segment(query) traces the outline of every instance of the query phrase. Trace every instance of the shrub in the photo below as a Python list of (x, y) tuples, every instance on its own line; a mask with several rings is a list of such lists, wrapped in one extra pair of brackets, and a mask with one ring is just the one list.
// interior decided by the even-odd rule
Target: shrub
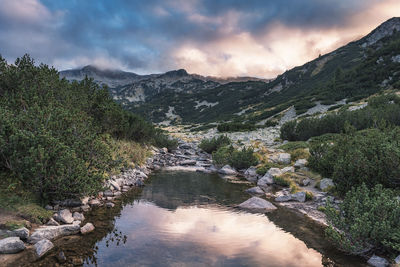
[(280, 146), (279, 148), (284, 150), (287, 151), (298, 149), (304, 149), (309, 147), (308, 143), (303, 141), (297, 141), (293, 142), (289, 142), (285, 144)]
[(227, 123), (218, 124), (217, 129), (219, 132), (227, 132), (246, 131), (252, 131), (256, 129), (257, 128), (254, 124), (244, 123), (234, 122), (231, 122)]
[(387, 252), (397, 251), (397, 255), (400, 251), (400, 203), (392, 190), (383, 188), (382, 185), (377, 185), (370, 190), (364, 183), (360, 187), (354, 188), (347, 193), (343, 202), (339, 207), (338, 211), (328, 203), (326, 209), (326, 213), (329, 226), (326, 230), (326, 234), (334, 243), (338, 248), (352, 254), (363, 255), (373, 250), (384, 250)]
[(386, 187), (396, 188), (400, 183), (400, 127), (383, 131), (376, 129), (372, 129), (356, 133), (346, 135), (342, 135), (333, 143), (319, 143), (313, 144), (310, 151), (309, 166), (320, 173), (324, 176), (332, 177), (337, 190), (340, 194), (344, 194), (351, 189), (351, 187), (360, 185), (364, 183), (371, 187), (377, 184), (381, 184)]
[(165, 147), (170, 151), (171, 151), (177, 148), (178, 144), (178, 140), (176, 139), (174, 139), (160, 131), (157, 131), (153, 138), (153, 144), (157, 147), (161, 148)]
[(213, 160), (218, 164), (222, 165), (227, 164), (238, 169), (243, 169), (251, 167), (249, 166), (254, 166), (258, 164), (258, 160), (254, 153), (253, 148), (244, 148), (241, 150), (234, 149), (233, 146), (225, 146), (227, 147), (222, 147), (213, 153)]
[(309, 201), (313, 200), (314, 196), (312, 192), (308, 191), (306, 191), (306, 200)]
[(231, 144), (231, 140), (227, 136), (223, 135), (221, 135), (217, 137), (213, 137), (212, 139), (203, 139), (199, 145), (199, 147), (203, 150), (208, 153), (212, 153), (220, 148), (224, 146), (228, 146)]
[(289, 187), (291, 185), (291, 181), (290, 178), (289, 178), (285, 176), (278, 176), (274, 178), (275, 185), (276, 184), (280, 186), (287, 187)]

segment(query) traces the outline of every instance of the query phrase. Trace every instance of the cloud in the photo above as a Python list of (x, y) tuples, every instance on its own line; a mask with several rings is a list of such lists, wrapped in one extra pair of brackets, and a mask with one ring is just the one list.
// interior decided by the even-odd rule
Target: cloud
[(203, 0), (159, 0), (137, 1), (120, 0), (110, 1), (80, 1), (34, 0), (0, 0), (0, 53), (9, 60), (13, 60), (18, 56), (29, 53), (36, 59), (61, 69), (97, 62), (115, 68), (122, 68), (141, 73), (160, 72), (178, 68), (185, 68), (190, 72), (202, 74), (230, 76), (243, 75), (257, 76), (270, 78), (287, 69), (306, 62), (321, 53), (325, 53), (355, 38), (367, 33), (383, 21), (395, 15), (400, 8), (400, 2), (396, 0), (267, 0), (233, 0), (225, 1)]

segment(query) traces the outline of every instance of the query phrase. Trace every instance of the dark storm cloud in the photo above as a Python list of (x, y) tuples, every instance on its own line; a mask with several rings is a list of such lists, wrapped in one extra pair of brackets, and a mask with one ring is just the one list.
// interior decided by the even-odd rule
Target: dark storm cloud
[(10, 59), (28, 52), (39, 59), (60, 68), (86, 64), (95, 59), (110, 60), (110, 64), (122, 66), (135, 70), (148, 71), (164, 71), (177, 65), (168, 54), (182, 43), (190, 42), (202, 45), (245, 32), (256, 37), (268, 30), (269, 26), (277, 22), (287, 26), (308, 29), (326, 29), (345, 26), (348, 21), (354, 14), (367, 8), (380, 0), (220, 0), (158, 0), (134, 1), (122, 0), (104, 1), (75, 0), (67, 1), (45, 0), (0, 0), (2, 7), (0, 11), (0, 54)]

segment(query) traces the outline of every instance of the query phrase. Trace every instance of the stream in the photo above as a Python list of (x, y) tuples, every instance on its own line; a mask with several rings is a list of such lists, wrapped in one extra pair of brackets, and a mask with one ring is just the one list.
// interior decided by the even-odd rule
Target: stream
[(68, 236), (55, 241), (56, 248), (44, 258), (30, 266), (58, 266), (57, 256), (62, 250), (67, 258), (83, 262), (83, 266), (243, 266), (365, 266), (359, 258), (348, 256), (334, 249), (324, 237), (323, 228), (303, 216), (283, 208), (268, 214), (255, 214), (237, 209), (236, 205), (251, 197), (244, 191), (251, 186), (244, 182), (230, 182), (218, 176), (193, 172), (159, 172), (151, 175), (144, 188), (131, 190), (111, 210), (104, 207), (95, 209), (86, 215), (86, 220), (94, 223), (96, 230), (91, 234), (84, 236)]

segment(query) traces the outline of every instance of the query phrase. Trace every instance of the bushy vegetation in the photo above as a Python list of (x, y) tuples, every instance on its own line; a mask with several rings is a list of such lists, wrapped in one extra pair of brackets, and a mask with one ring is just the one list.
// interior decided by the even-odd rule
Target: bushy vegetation
[(219, 135), (221, 136), (210, 138), (212, 139), (203, 139), (199, 145), (199, 149), (200, 148), (206, 152), (208, 153), (212, 153), (220, 148), (225, 146), (229, 146), (231, 144), (231, 140), (225, 135)]
[(320, 118), (309, 118), (298, 121), (291, 121), (284, 124), (281, 128), (281, 138), (285, 140), (294, 141), (305, 141), (312, 137), (322, 135), (328, 133), (340, 133), (344, 131), (346, 123), (350, 124), (358, 130), (381, 126), (382, 123), (389, 123), (395, 125), (400, 125), (400, 97), (393, 95), (381, 95), (383, 96), (374, 97), (369, 100), (369, 105), (363, 109), (352, 111), (344, 110), (338, 113), (329, 114)]
[(325, 211), (330, 226), (326, 230), (327, 236), (341, 249), (348, 253), (359, 255), (364, 255), (371, 252), (371, 250), (398, 254), (400, 250), (400, 201), (391, 189), (383, 189), (382, 185), (377, 185), (370, 189), (367, 185), (363, 184), (359, 187), (353, 189), (347, 193), (343, 203), (340, 206), (338, 211), (329, 204)]
[(5, 60), (0, 57), (0, 173), (11, 178), (14, 183), (28, 191), (35, 193), (42, 201), (56, 199), (78, 197), (84, 194), (91, 194), (101, 189), (103, 180), (107, 178), (107, 173), (119, 163), (112, 159), (112, 143), (110, 138), (124, 139), (139, 142), (151, 142), (154, 138), (156, 131), (153, 126), (134, 114), (124, 110), (110, 98), (107, 88), (100, 88), (91, 80), (85, 79), (81, 82), (69, 82), (60, 78), (56, 70), (45, 65), (35, 66), (34, 61), (26, 55), (16, 60), (15, 65), (8, 64)]
[(233, 167), (237, 169), (244, 169), (257, 165), (258, 161), (257, 157), (255, 156), (252, 148), (243, 148), (240, 150), (236, 149), (232, 146), (226, 146), (220, 148), (212, 154), (213, 159), (217, 164), (222, 165), (228, 164)]
[(336, 185), (336, 189), (339, 193), (344, 194), (354, 186), (358, 186), (364, 183), (371, 188), (378, 183), (388, 187), (394, 188), (400, 186), (400, 128), (396, 128), (383, 130), (377, 129), (372, 129), (340, 135), (332, 142), (321, 142), (313, 143), (310, 150), (309, 166), (324, 176), (331, 177)]

